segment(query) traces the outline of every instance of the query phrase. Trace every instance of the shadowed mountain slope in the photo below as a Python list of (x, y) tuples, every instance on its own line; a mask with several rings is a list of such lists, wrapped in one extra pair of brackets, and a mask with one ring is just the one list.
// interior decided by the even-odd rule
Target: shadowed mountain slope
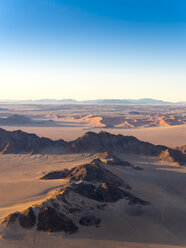
[(76, 141), (69, 142), (69, 151), (76, 152), (123, 152), (141, 154), (153, 155), (157, 155), (162, 151), (167, 149), (167, 147), (165, 146), (158, 145), (154, 145), (148, 142), (144, 142), (137, 139), (136, 137), (132, 136), (115, 135), (107, 132), (102, 131), (98, 133), (90, 132), (85, 133), (83, 136), (75, 140)]
[[(104, 166), (104, 165), (108, 165), (112, 167), (114, 166), (130, 167), (134, 169), (142, 170), (142, 168), (133, 165), (126, 161), (122, 160), (115, 156), (107, 153), (102, 153), (104, 154), (100, 154), (99, 158), (92, 160), (90, 163), (81, 165), (74, 167), (71, 169), (67, 169), (55, 171), (52, 171), (40, 178), (43, 180), (50, 180), (63, 179), (67, 179), (73, 181), (84, 180), (89, 182), (92, 181), (94, 182), (109, 181), (116, 186), (119, 186), (123, 184), (121, 179), (120, 181), (119, 178), (114, 176), (109, 170), (105, 171)], [(127, 184), (126, 187), (130, 188)]]
[(0, 129), (0, 153), (38, 153), (45, 152), (62, 147), (66, 144), (66, 142), (62, 140), (54, 141), (50, 139), (46, 138), (41, 138), (34, 134), (27, 133), (20, 130), (14, 131), (7, 131), (3, 129)]
[[(61, 171), (57, 171), (51, 172), (41, 178), (42, 179), (48, 179), (46, 180), (55, 179), (67, 179), (70, 181), (77, 181), (81, 180), (89, 182), (108, 182), (113, 185), (117, 187), (123, 185), (123, 181), (108, 170), (105, 169), (104, 164), (100, 159), (93, 159), (89, 164), (85, 164), (77, 166), (71, 169), (65, 169)], [(125, 184), (126, 188), (130, 188), (127, 184), (126, 186)]]
[(63, 171), (63, 178), (66, 179), (66, 183), (57, 190), (53, 191), (48, 198), (39, 203), (32, 206), (21, 212), (15, 212), (6, 217), (2, 223), (4, 227), (2, 233), (1, 231), (3, 237), (8, 237), (23, 229), (28, 230), (48, 232), (57, 232), (62, 231), (67, 234), (71, 234), (78, 231), (83, 226), (94, 226), (99, 227), (102, 223), (102, 214), (104, 217), (104, 212), (101, 210), (107, 211), (111, 208), (113, 212), (116, 211), (113, 206), (120, 200), (124, 200), (123, 204), (128, 206), (129, 209), (134, 207), (134, 206), (142, 208), (150, 204), (146, 201), (141, 199), (133, 195), (131, 187), (121, 178), (109, 170), (109, 166), (98, 159), (96, 159), (87, 164), (80, 165), (68, 170), (67, 169)]

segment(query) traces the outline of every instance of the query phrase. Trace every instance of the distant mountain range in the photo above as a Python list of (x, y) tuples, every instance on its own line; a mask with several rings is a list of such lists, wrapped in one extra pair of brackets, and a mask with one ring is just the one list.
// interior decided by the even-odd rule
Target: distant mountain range
[(186, 104), (186, 101), (175, 102), (171, 102), (160, 100), (149, 98), (145, 98), (141, 99), (104, 99), (88, 100), (80, 101), (72, 99), (58, 99), (60, 100), (54, 99), (49, 99), (31, 100), (0, 100), (0, 102), (19, 102), (38, 103), (53, 103), (72, 104), (112, 104), (116, 104), (121, 105), (119, 104), (126, 105), (139, 105), (137, 104), (146, 105), (160, 105), (179, 104)]

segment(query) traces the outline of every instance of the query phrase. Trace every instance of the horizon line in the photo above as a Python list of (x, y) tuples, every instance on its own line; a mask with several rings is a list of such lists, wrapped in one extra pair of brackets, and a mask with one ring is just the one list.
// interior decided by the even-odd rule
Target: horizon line
[(59, 98), (61, 99), (53, 98), (46, 98), (28, 99), (0, 99), (0, 102), (24, 102), (37, 101), (35, 102), (43, 101), (47, 102), (48, 101), (54, 101), (58, 102), (62, 101), (77, 102), (83, 103), (84, 102), (109, 101), (143, 101), (143, 100), (150, 101), (154, 101), (168, 103), (186, 103), (186, 100), (173, 101), (158, 99), (154, 98), (150, 98), (146, 97), (148, 98), (109, 98), (87, 99), (83, 99), (65, 98)]

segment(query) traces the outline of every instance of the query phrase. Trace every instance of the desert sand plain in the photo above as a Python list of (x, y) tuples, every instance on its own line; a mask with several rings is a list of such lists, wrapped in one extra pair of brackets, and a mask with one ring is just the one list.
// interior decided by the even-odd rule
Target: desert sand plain
[[(141, 247), (161, 247), (165, 248), (170, 247), (186, 247), (186, 231), (185, 227), (186, 217), (186, 168), (178, 165), (160, 161), (156, 158), (130, 155), (125, 154), (122, 158), (144, 169), (139, 171), (128, 168), (118, 167), (115, 172), (132, 186), (134, 193), (144, 199), (150, 202), (150, 205), (146, 207), (141, 214), (127, 212), (125, 203), (121, 200), (115, 205), (108, 207), (103, 216), (103, 224), (99, 228), (93, 227), (87, 227), (75, 234), (67, 236), (61, 233), (53, 234), (28, 232), (25, 238), (20, 237), (4, 239), (0, 239), (0, 247), (16, 248), (33, 247), (83, 247)], [(43, 181), (39, 179), (42, 175), (52, 170), (70, 168), (76, 165), (88, 162), (98, 155), (82, 154), (75, 154), (71, 155), (0, 155), (1, 168), (0, 181), (0, 212), (1, 218), (12, 212), (23, 210), (29, 206), (34, 204), (46, 198), (55, 189), (61, 186), (65, 182), (62, 180)], [(110, 215), (113, 206), (115, 209), (115, 214)]]
[[(117, 247), (136, 248), (176, 248), (186, 247), (186, 167), (160, 160), (159, 158), (142, 155), (123, 154), (119, 154), (120, 157), (134, 165), (141, 167), (144, 170), (135, 170), (131, 168), (118, 166), (110, 170), (127, 182), (132, 188), (134, 194), (151, 204), (138, 211), (138, 209), (129, 210), (124, 199), (120, 200), (115, 204), (110, 203), (104, 211), (98, 213), (103, 218), (100, 227), (82, 227), (79, 232), (71, 235), (66, 235), (63, 233), (51, 233), (27, 231), (24, 237), (18, 235), (5, 237), (0, 239), (0, 248), (36, 248), (67, 247), (71, 248), (88, 247), (104, 247), (113, 248)], [(52, 192), (59, 188), (66, 182), (62, 179), (54, 180), (39, 180), (42, 176), (51, 171), (72, 167), (89, 162), (93, 159), (98, 157), (98, 154), (85, 153), (81, 154), (52, 155), (42, 154), (0, 154), (0, 217), (1, 221), (7, 215), (16, 211), (21, 211), (48, 198)], [(107, 132), (126, 135), (133, 135), (142, 140), (158, 144), (166, 145), (172, 147), (185, 145), (186, 141), (186, 126), (184, 122), (180, 125), (163, 125), (152, 127), (128, 128), (106, 128)], [(18, 129), (54, 139), (58, 139), (62, 138), (68, 141), (80, 136), (88, 130), (95, 131), (105, 130), (105, 127), (98, 127), (94, 125), (66, 126), (57, 126), (7, 125), (2, 127), (8, 130), (13, 130)], [(18, 114), (26, 114), (21, 110)], [(1, 116), (5, 116), (4, 112)], [(181, 114), (183, 116), (185, 112)]]

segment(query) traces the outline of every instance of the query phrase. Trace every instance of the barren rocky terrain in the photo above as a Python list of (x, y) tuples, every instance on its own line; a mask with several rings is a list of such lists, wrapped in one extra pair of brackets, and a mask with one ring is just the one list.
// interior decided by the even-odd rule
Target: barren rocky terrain
[(0, 113), (0, 233), (0, 247), (17, 248), (34, 247), (39, 248), (55, 246), (57, 247), (66, 246), (70, 248), (81, 247), (110, 247), (155, 248), (186, 247), (185, 225), (186, 221), (185, 193), (186, 157), (185, 150), (186, 138), (185, 105), (151, 105), (121, 105), (59, 104), (15, 104), (1, 104)]
[(1, 232), (0, 247), (6, 247), (10, 248), (35, 247), (39, 248), (64, 245), (71, 247), (93, 247), (96, 243), (98, 248), (104, 246), (109, 247), (182, 247), (186, 245), (185, 221), (186, 222), (185, 193), (185, 158), (184, 147), (174, 149), (141, 141), (132, 136), (115, 135), (105, 132), (96, 133), (88, 132), (74, 141), (68, 142), (61, 140), (55, 141), (20, 131), (11, 132), (1, 129), (0, 180), (0, 206)]

